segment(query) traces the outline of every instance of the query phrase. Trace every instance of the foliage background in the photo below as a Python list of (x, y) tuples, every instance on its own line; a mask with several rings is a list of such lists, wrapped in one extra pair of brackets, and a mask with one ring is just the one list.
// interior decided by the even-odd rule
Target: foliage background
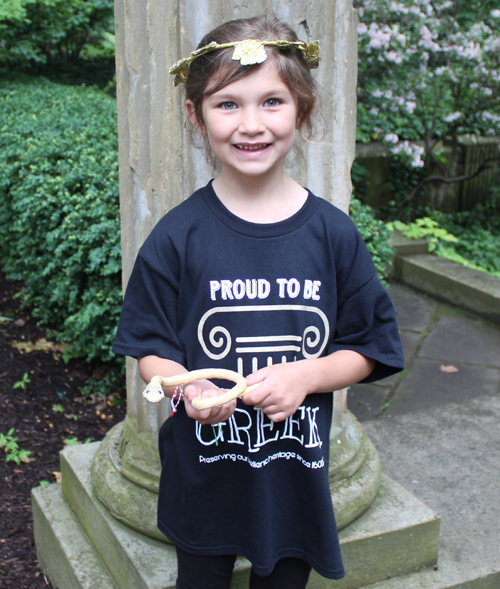
[[(116, 112), (115, 101), (97, 88), (73, 85), (91, 80), (113, 95), (112, 66), (114, 51), (113, 0), (0, 0), (0, 258), (9, 278), (22, 280), (26, 284), (21, 296), (40, 321), (52, 327), (54, 337), (69, 344), (66, 355), (114, 363), (119, 371), (123, 362), (110, 353), (121, 305), (120, 248)], [(446, 172), (441, 141), (455, 141), (461, 133), (500, 135), (500, 0), (471, 1), (459, 0), (359, 0), (359, 38), (358, 141), (383, 140), (394, 163), (391, 183), (401, 198), (428, 175), (434, 165)], [(438, 254), (497, 273), (500, 227), (497, 189), (475, 213), (451, 216), (416, 205), (412, 214), (429, 215), (435, 225), (434, 238), (442, 230), (458, 237), (458, 243), (439, 243)], [(370, 251), (378, 274), (383, 280), (390, 264), (389, 229), (362, 200), (363, 169), (356, 160), (353, 167), (355, 191), (349, 210)], [(25, 71), (29, 76), (12, 75), (13, 71)], [(396, 204), (386, 212), (397, 214)], [(71, 84), (50, 83), (49, 79)]]
[[(457, 0), (360, 0), (356, 3), (359, 15), (358, 141), (367, 142), (378, 140), (385, 143), (388, 153), (398, 158), (392, 168), (406, 180), (399, 183), (399, 202), (406, 206), (405, 199), (413, 199), (412, 188), (425, 185), (429, 177), (439, 175), (449, 180), (460, 176), (461, 154), (460, 137), (500, 136), (500, 0), (471, 1)], [(427, 191), (433, 208), (441, 208), (448, 185), (434, 181), (435, 190)], [(446, 145), (451, 153), (445, 154)]]
[(114, 57), (114, 12), (112, 0), (0, 0), (0, 66), (12, 70), (32, 67), (37, 64), (45, 64), (60, 61), (73, 61), (80, 57)]
[(114, 358), (110, 349), (121, 305), (121, 269), (117, 146), (116, 101), (95, 88), (57, 85), (46, 80), (26, 77), (0, 80), (0, 256), (8, 278), (24, 282), (23, 303), (32, 307), (34, 316), (53, 328), (59, 341), (72, 343), (66, 355), (108, 361)]
[(459, 0), (361, 0), (357, 2), (359, 20), (358, 141), (367, 142), (377, 139), (382, 140), (389, 134), (388, 143), (396, 143), (400, 140), (433, 142), (459, 134), (498, 135), (500, 130), (500, 0), (487, 0), (483, 2)]

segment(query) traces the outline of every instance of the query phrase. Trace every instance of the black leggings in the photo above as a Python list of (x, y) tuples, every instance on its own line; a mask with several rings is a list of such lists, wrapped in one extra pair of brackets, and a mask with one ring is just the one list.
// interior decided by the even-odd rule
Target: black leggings
[[(236, 555), (208, 556), (193, 555), (177, 547), (178, 575), (176, 589), (229, 589)], [(284, 558), (277, 562), (271, 574), (267, 576), (257, 575), (252, 569), (250, 577), (249, 589), (305, 589), (312, 569), (307, 562), (298, 558)]]

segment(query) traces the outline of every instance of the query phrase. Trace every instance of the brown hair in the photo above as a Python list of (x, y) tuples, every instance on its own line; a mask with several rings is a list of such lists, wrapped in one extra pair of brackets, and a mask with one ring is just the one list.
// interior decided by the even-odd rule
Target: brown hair
[[(202, 103), (204, 98), (220, 90), (229, 84), (245, 77), (255, 71), (261, 65), (242, 66), (239, 61), (232, 59), (233, 47), (209, 52), (191, 62), (185, 90), (186, 98), (193, 102), (196, 119), (203, 125)], [(308, 131), (305, 135), (309, 139), (312, 134), (312, 116), (317, 99), (317, 87), (301, 50), (294, 48), (283, 49), (267, 45), (265, 49), (269, 59), (275, 63), (282, 80), (298, 101), (298, 112), (297, 127), (302, 135), (304, 128)], [(270, 41), (280, 40), (297, 41), (298, 39), (294, 31), (285, 23), (272, 14), (266, 14), (256, 17), (230, 21), (214, 29), (201, 40), (198, 49), (214, 41), (220, 44), (248, 39), (256, 39)]]

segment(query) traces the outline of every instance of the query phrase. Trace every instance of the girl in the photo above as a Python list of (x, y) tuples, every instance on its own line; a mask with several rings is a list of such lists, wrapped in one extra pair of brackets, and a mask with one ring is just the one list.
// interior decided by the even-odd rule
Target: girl
[(245, 556), (252, 564), (250, 588), (305, 588), (312, 568), (330, 580), (344, 577), (328, 481), (329, 439), (334, 391), (360, 381), (371, 382), (403, 369), (401, 347), (392, 304), (377, 278), (364, 242), (348, 217), (325, 200), (316, 197), (286, 174), (284, 162), (294, 143), (295, 132), (310, 132), (317, 91), (309, 69), (318, 64), (317, 44), (300, 42), (290, 28), (272, 15), (228, 22), (206, 35), (195, 52), (172, 67), (177, 83), (186, 81), (186, 113), (194, 131), (202, 137), (219, 167), (216, 178), (162, 218), (140, 250), (126, 293), (114, 352), (139, 358), (140, 374), (147, 383), (155, 374), (170, 376), (201, 368), (228, 368), (247, 375), (247, 385), (260, 384), (243, 398), (220, 407), (198, 411), (191, 403), (195, 396), (210, 397), (222, 394), (216, 383), (205, 380), (186, 385), (177, 413), (162, 426), (159, 440), (162, 469), (158, 505), (158, 528), (176, 545), (178, 560), (178, 588), (216, 589), (229, 588), (236, 554)]

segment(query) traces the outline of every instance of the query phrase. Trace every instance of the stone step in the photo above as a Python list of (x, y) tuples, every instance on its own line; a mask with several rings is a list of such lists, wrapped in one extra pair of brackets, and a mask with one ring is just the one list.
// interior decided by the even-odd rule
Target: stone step
[(32, 503), (34, 522), (34, 533), (40, 567), (50, 581), (53, 588), (68, 589), (118, 589), (117, 585), (66, 501), (62, 493), (61, 485), (54, 484), (42, 487), (37, 487), (32, 490)]
[(500, 279), (480, 271), (474, 270), (432, 254), (396, 255), (394, 274), (400, 281), (419, 290), (478, 315), (490, 321), (500, 325)]
[(400, 231), (395, 230), (392, 234), (389, 243), (389, 245), (395, 248), (395, 256), (397, 257), (422, 254), (427, 254), (429, 251), (429, 243), (427, 239), (411, 239), (403, 236)]
[[(409, 573), (424, 567), (432, 567), (437, 561), (440, 521), (432, 511), (392, 480), (384, 476), (380, 490), (371, 507), (359, 518), (340, 533), (343, 556), (348, 575), (342, 581), (329, 581), (313, 572), (308, 589), (353, 589), (396, 576)], [(66, 448), (61, 455), (61, 468), (65, 498), (71, 505), (77, 517), (54, 529), (48, 529), (36, 522), (37, 540), (42, 559), (51, 575), (54, 562), (47, 562), (42, 550), (48, 536), (57, 536), (59, 543), (65, 543), (65, 534), (76, 534), (75, 528), (83, 529), (95, 548), (95, 553), (100, 555), (120, 589), (166, 589), (175, 587), (176, 569), (175, 551), (172, 546), (147, 537), (116, 520), (95, 496), (90, 482), (90, 467), (99, 443)], [(247, 588), (250, 565), (244, 558), (238, 558), (231, 589)], [(36, 520), (63, 521), (58, 513), (37, 514)], [(52, 493), (60, 495), (59, 502), (68, 509), (59, 485), (53, 485)], [(58, 584), (57, 588), (66, 589), (81, 586)], [(87, 587), (107, 587), (96, 580), (94, 584)], [(65, 567), (75, 566), (70, 561)]]
[(433, 511), (390, 478), (383, 475), (380, 489), (370, 508), (361, 516), (346, 528), (340, 531), (339, 536), (346, 577), (339, 581), (328, 581), (313, 572), (308, 586), (312, 589), (328, 588), (343, 589), (355, 589), (369, 586), (374, 583), (427, 568), (432, 568), (437, 564), (439, 542), (440, 520)]
[[(84, 529), (121, 589), (169, 589), (175, 587), (177, 572), (175, 548), (171, 545), (151, 538), (133, 529), (114, 518), (96, 496), (91, 483), (91, 467), (99, 442), (68, 448), (61, 452), (61, 463), (62, 487), (65, 497), (72, 507)], [(239, 558), (235, 566), (235, 587), (245, 587), (250, 564), (244, 559)], [(136, 492), (134, 498), (141, 495)]]
[(440, 569), (422, 571), (399, 578), (389, 579), (383, 582), (372, 584), (363, 589), (498, 589), (500, 586), (500, 575), (497, 573), (486, 574), (480, 577), (471, 577), (468, 581), (458, 580), (456, 575), (449, 571), (441, 572)]

